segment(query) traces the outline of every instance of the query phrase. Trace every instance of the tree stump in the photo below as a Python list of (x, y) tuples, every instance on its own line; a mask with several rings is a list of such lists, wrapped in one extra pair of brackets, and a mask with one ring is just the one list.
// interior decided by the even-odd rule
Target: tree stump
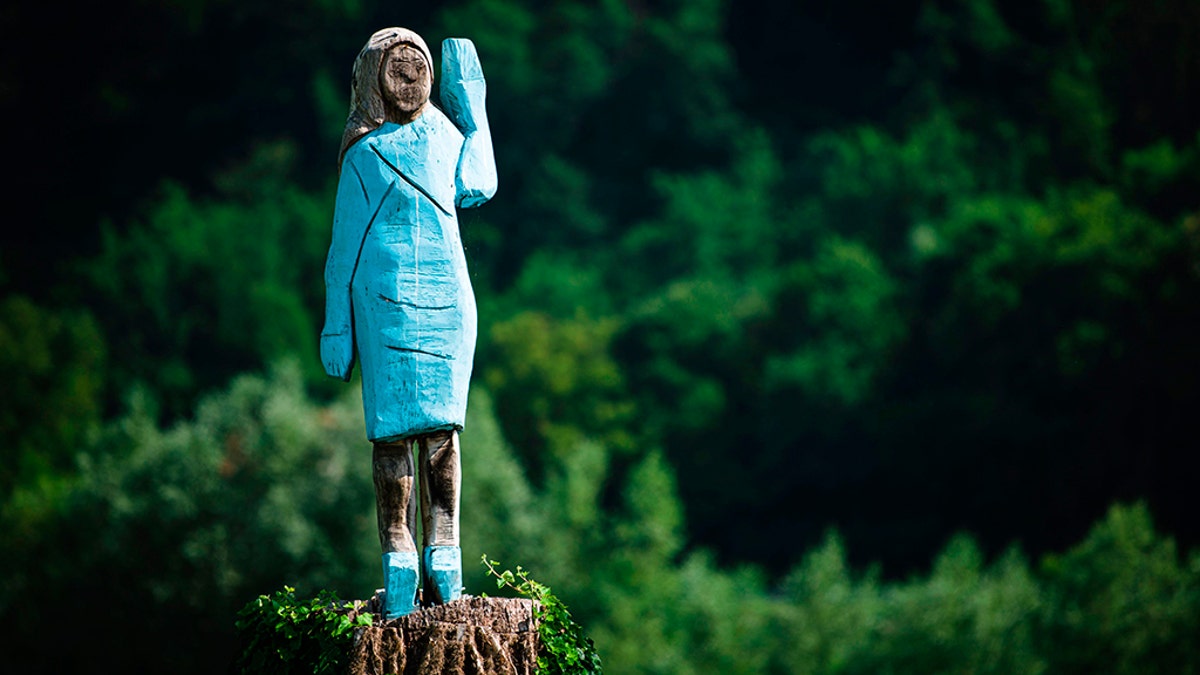
[[(531, 675), (535, 672), (538, 637), (532, 601), (527, 599), (464, 597), (458, 600), (418, 611), (403, 617), (357, 630), (348, 668), (350, 675)], [(367, 611), (376, 611), (379, 602), (377, 597), (368, 602)]]

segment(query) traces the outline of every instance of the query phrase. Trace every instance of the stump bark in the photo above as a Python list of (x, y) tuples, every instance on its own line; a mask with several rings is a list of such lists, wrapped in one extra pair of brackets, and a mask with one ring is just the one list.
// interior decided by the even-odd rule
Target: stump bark
[[(517, 598), (491, 598), (465, 597), (452, 602), (427, 608), (388, 622), (381, 622), (357, 630), (348, 668), (350, 675), (531, 675), (535, 672), (538, 637), (532, 600)], [(377, 605), (377, 597), (368, 603)]]

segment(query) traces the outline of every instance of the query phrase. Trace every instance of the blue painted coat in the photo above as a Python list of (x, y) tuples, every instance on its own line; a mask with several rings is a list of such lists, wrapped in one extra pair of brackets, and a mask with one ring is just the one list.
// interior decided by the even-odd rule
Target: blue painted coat
[(344, 155), (336, 199), (332, 241), (326, 265), (326, 324), (322, 334), (322, 357), (327, 373), (348, 380), (356, 351), (361, 363), (364, 411), (368, 438), (373, 441), (393, 440), (426, 432), (463, 426), (477, 331), (476, 308), (459, 231), (455, 207), (473, 207), (490, 199), (496, 189), (496, 173), (484, 108), (484, 81), (473, 46), (466, 40), (447, 40), (443, 45), (443, 104), (453, 121), (430, 104), (418, 118), (402, 126), (387, 121), (355, 142)]

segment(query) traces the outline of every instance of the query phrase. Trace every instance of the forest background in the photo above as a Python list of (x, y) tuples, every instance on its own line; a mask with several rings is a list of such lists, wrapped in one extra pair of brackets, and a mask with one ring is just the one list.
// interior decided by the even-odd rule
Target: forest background
[(482, 552), (548, 583), (590, 631), (610, 673), (1200, 673), (1200, 533), (1196, 421), (1200, 380), (1200, 3), (1187, 0), (616, 1), (471, 0), (410, 6), (365, 0), (117, 0), (65, 10), (55, 3), (7, 3), (1, 12), (0, 101), (11, 168), (4, 179), (9, 215), (0, 250), (0, 613), (4, 662), (63, 671), (210, 673), (232, 660), (236, 609), (285, 585), (365, 599), (380, 582), (368, 453), (357, 387), (325, 378), (317, 356), (337, 154), (354, 55), (374, 29), (400, 24), (420, 31), (435, 50), (445, 36), (471, 37), (482, 58), (501, 184), (495, 200), (460, 219), (482, 323), (464, 447), (463, 542), (470, 593), (486, 592)]

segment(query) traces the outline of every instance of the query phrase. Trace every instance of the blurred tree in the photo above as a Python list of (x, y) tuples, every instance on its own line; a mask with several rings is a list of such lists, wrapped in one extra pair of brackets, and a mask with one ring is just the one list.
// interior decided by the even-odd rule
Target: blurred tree
[(1200, 648), (1194, 638), (1200, 631), (1200, 556), (1194, 551), (1186, 560), (1177, 549), (1173, 539), (1156, 532), (1145, 504), (1115, 505), (1085, 540), (1064, 554), (1047, 556), (1041, 567), (1051, 591), (1040, 640), (1053, 672), (1070, 673), (1102, 672), (1151, 674), (1197, 672), (1200, 668)]
[[(362, 438), (356, 398), (325, 409), (305, 400), (299, 370), (294, 363), (281, 366), (268, 377), (243, 376), (199, 405), (195, 419), (160, 430), (138, 395), (126, 416), (108, 425), (95, 448), (80, 458), (78, 477), (66, 489), (26, 488), (3, 514), (3, 579), (0, 614), (4, 618), (10, 663), (29, 668), (50, 660), (66, 669), (215, 672), (231, 663), (234, 612), (249, 599), (288, 584), (309, 595), (324, 587), (349, 595), (372, 587), (374, 534), (368, 446)], [(82, 631), (62, 616), (104, 617)], [(141, 645), (163, 645), (148, 649), (131, 647), (130, 635)]]
[(494, 270), (498, 286), (506, 286), (518, 275), (522, 262), (534, 249), (579, 249), (604, 244), (653, 208), (652, 179), (656, 169), (680, 170), (722, 161), (728, 154), (728, 138), (739, 118), (727, 86), (733, 74), (732, 57), (721, 33), (723, 6), (718, 0), (637, 7), (618, 1), (555, 3), (532, 0), (471, 0), (445, 9), (439, 16), (434, 33), (472, 35), (478, 45), (493, 92), (503, 92), (502, 100), (492, 96), (489, 115), (495, 128), (505, 130), (496, 137), (496, 157), (508, 208), (497, 209), (473, 236), (464, 226), (464, 240), (485, 269)]
[(322, 272), (329, 234), (331, 194), (305, 192), (288, 181), (288, 170), (295, 157), (291, 143), (262, 145), (245, 163), (216, 177), (223, 194), (220, 200), (197, 198), (180, 185), (165, 184), (161, 195), (131, 226), (106, 228), (101, 253), (85, 267), (81, 288), (92, 290), (89, 298), (112, 344), (114, 368), (113, 383), (116, 395), (138, 382), (150, 386), (164, 414), (172, 418), (188, 411), (199, 393), (217, 388), (238, 372), (262, 366), (275, 358), (298, 355), (309, 385), (328, 385), (315, 355), (323, 291)]
[(470, 404), (462, 437), (462, 465), (464, 489), (462, 493), (461, 523), (465, 586), (472, 595), (494, 587), (494, 581), (483, 566), (470, 564), (486, 554), (491, 559), (513, 561), (513, 565), (528, 565), (537, 560), (554, 534), (546, 525), (552, 511), (538, 499), (538, 494), (526, 477), (519, 459), (505, 439), (495, 415), (491, 394), (477, 385), (470, 391)]
[[(1194, 335), (1200, 323), (1200, 114), (1200, 14), (1189, 0), (1035, 0), (821, 1), (671, 2), (474, 0), (409, 8), (352, 0), (287, 10), (268, 3), (128, 2), (71, 13), (29, 4), (4, 9), (0, 103), (22, 133), (10, 150), (22, 160), (14, 196), (44, 207), (0, 247), (6, 277), (0, 324), (11, 388), (0, 412), (15, 460), (0, 471), (5, 490), (0, 616), (22, 618), (14, 639), (41, 646), (39, 629), (71, 601), (112, 603), (113, 615), (154, 633), (179, 607), (198, 629), (167, 665), (181, 671), (212, 665), (228, 609), (292, 571), (315, 584), (359, 576), (364, 540), (331, 530), (359, 517), (357, 478), (313, 470), (362, 438), (354, 402), (318, 406), (334, 394), (314, 359), (335, 142), (345, 113), (347, 67), (366, 34), (399, 21), (431, 36), (465, 35), (476, 41), (488, 76), (502, 187), (498, 200), (462, 223), (482, 315), (476, 386), (464, 442), (467, 512), (463, 542), (549, 582), (594, 632), (615, 672), (947, 672), (1197, 668), (1194, 651), (1178, 646), (1195, 626), (1195, 561), (1179, 562), (1147, 524), (1102, 525), (1085, 544), (1033, 575), (1010, 542), (1038, 554), (1074, 543), (1113, 499), (1140, 496), (1185, 546), (1196, 540), (1194, 424), (1200, 363)], [(300, 359), (291, 374), (229, 382), (282, 354)], [(263, 451), (300, 462), (247, 473), (256, 438)], [(953, 531), (976, 532), (947, 546), (930, 574), (926, 563)], [(834, 523), (841, 533), (789, 568)], [(118, 412), (118, 401), (140, 386), (138, 409)], [(65, 167), (88, 177), (63, 193)], [(90, 51), (46, 49), (45, 35)], [(94, 441), (86, 429), (107, 416), (109, 430)], [(59, 96), (63, 72), (71, 72), (70, 105)], [(162, 554), (129, 557), (151, 543)]]
[(17, 486), (33, 484), (72, 471), (77, 455), (85, 449), (101, 418), (103, 389), (107, 355), (104, 341), (92, 315), (85, 310), (58, 310), (41, 307), (25, 296), (11, 295), (0, 300), (0, 382), (0, 438), (6, 455), (0, 465), (0, 504), (4, 503)]
[[(892, 279), (868, 247), (831, 237), (823, 243), (812, 262), (795, 264), (783, 285), (776, 309), (781, 323), (793, 329), (793, 333), (782, 338), (783, 345), (795, 345), (793, 352), (770, 357), (764, 369), (764, 387), (770, 392), (796, 390), (812, 403), (831, 399), (844, 405), (853, 405), (864, 401), (876, 388), (880, 373), (889, 367), (895, 347), (904, 337), (906, 327), (897, 305), (898, 283)], [(803, 410), (805, 403), (792, 404), (791, 410)], [(774, 414), (787, 415), (786, 409), (779, 409)]]
[(782, 601), (772, 608), (772, 627), (778, 634), (773, 670), (798, 674), (848, 672), (856, 659), (869, 652), (877, 637), (884, 603), (877, 571), (870, 571), (859, 579), (848, 566), (843, 542), (835, 532), (827, 532), (821, 545), (809, 551), (800, 563), (784, 579), (781, 585)]
[(1048, 670), (1045, 656), (1036, 650), (1037, 617), (1042, 605), (1041, 590), (1024, 558), (1012, 549), (986, 568), (979, 548), (970, 537), (958, 536), (949, 542), (934, 563), (930, 577), (889, 588), (884, 594), (884, 609), (876, 617), (878, 632), (873, 638), (882, 642), (858, 657), (849, 672), (869, 673), (888, 672), (926, 673), (939, 672), (1014, 673), (1042, 673)]
[(617, 323), (610, 319), (592, 319), (582, 313), (567, 319), (556, 319), (536, 311), (525, 311), (491, 325), (486, 355), (481, 358), (482, 380), (495, 395), (497, 413), (525, 468), (540, 480), (546, 467), (590, 437), (612, 450), (630, 450), (639, 430), (629, 427), (637, 421), (625, 392), (622, 373), (607, 351)]
[(676, 668), (676, 672), (693, 673), (719, 672), (732, 674), (773, 672), (771, 662), (782, 641), (771, 618), (777, 591), (769, 588), (763, 574), (757, 568), (748, 566), (727, 570), (717, 567), (709, 553), (701, 551), (689, 555), (677, 564), (680, 594), (672, 608), (671, 623), (680, 629), (686, 665)]
[[(163, 179), (185, 185), (202, 199), (211, 193), (210, 176), (263, 141), (292, 138), (299, 156), (295, 180), (309, 187), (322, 186), (334, 168), (336, 142), (348, 103), (348, 68), (366, 36), (395, 17), (392, 6), (367, 0), (325, 0), (281, 10), (275, 2), (193, 0), (115, 0), (103, 6), (79, 6), (66, 13), (50, 5), (27, 3), (5, 8), (0, 34), (6, 47), (0, 55), (0, 114), (12, 129), (9, 150), (22, 164), (7, 185), (13, 197), (38, 206), (35, 222), (49, 226), (5, 230), (0, 243), (0, 261), (20, 287), (37, 299), (71, 273), (76, 258), (93, 255), (102, 244), (96, 224), (101, 218), (111, 220), (121, 235), (128, 215), (153, 196)], [(336, 106), (342, 119), (329, 128), (329, 104), (322, 102), (331, 64), (337, 64)], [(413, 27), (423, 26), (433, 9), (422, 5), (404, 10)], [(46, 48), (47, 35), (58, 45), (88, 45), (86, 59), (70, 48)]]

